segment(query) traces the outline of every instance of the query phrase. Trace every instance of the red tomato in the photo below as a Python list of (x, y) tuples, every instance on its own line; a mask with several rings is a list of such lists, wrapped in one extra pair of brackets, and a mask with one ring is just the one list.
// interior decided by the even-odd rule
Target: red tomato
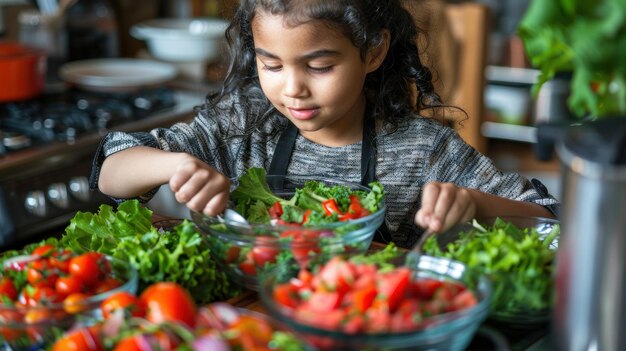
[(276, 201), (268, 210), (271, 219), (276, 219), (280, 218), (283, 214), (283, 209), (281, 203), (278, 201)]
[(279, 235), (282, 237), (292, 237), (291, 250), (295, 260), (302, 266), (306, 266), (310, 259), (310, 255), (318, 253), (321, 251), (317, 243), (317, 238), (321, 235), (320, 231), (309, 230), (305, 229), (299, 229), (295, 230), (285, 230)]
[(145, 316), (146, 308), (143, 301), (134, 295), (127, 292), (118, 292), (105, 299), (101, 304), (101, 310), (104, 318), (109, 318), (114, 311), (121, 308), (125, 310), (125, 314), (137, 317), (141, 317)]
[(352, 264), (344, 260), (339, 256), (335, 256), (328, 261), (319, 272), (317, 276), (319, 279), (317, 286), (322, 286), (326, 289), (333, 291), (337, 291), (343, 294), (349, 290), (355, 279), (355, 273)]
[(330, 216), (334, 214), (342, 215), (343, 214), (340, 210), (335, 199), (333, 198), (332, 198), (322, 202), (322, 206), (324, 210), (326, 216)]
[(102, 351), (103, 349), (101, 342), (98, 337), (97, 332), (92, 328), (83, 328), (85, 327), (68, 332), (55, 342), (50, 351)]
[(27, 267), (27, 280), (31, 286), (36, 286), (42, 284), (50, 287), (54, 287), (56, 280), (59, 276), (58, 272), (50, 265), (48, 259), (43, 258), (29, 263)]
[(0, 279), (0, 301), (3, 296), (5, 296), (11, 300), (13, 301), (17, 299), (18, 295), (18, 293), (11, 279), (7, 277), (5, 277)]
[(137, 336), (128, 336), (130, 337), (126, 337), (118, 342), (113, 350), (114, 351), (142, 351), (142, 348), (140, 347), (140, 343), (137, 339)]
[(255, 242), (253, 248), (251, 249), (252, 253), (252, 257), (255, 264), (259, 267), (264, 267), (266, 263), (276, 263), (276, 257), (280, 252), (280, 248), (276, 246), (276, 238), (271, 236), (259, 236), (255, 238)]
[(337, 292), (327, 292), (319, 290), (314, 292), (313, 292), (306, 302), (307, 307), (301, 306), (304, 308), (308, 308), (320, 312), (328, 312), (337, 309), (340, 305), (342, 300), (342, 296)]
[(47, 286), (41, 285), (36, 287), (35, 287), (32, 293), (31, 298), (36, 304), (44, 304), (57, 303), (61, 300), (57, 292), (54, 288)]
[(80, 278), (87, 286), (93, 286), (102, 278), (103, 270), (101, 269), (103, 256), (101, 254), (94, 252), (90, 252), (70, 258), (69, 269), (70, 274)]
[(453, 299), (452, 304), (455, 310), (458, 310), (475, 306), (478, 302), (474, 294), (469, 290), (465, 290), (457, 294)]
[(298, 292), (298, 288), (291, 284), (280, 284), (275, 287), (273, 291), (273, 297), (275, 301), (282, 305), (287, 307), (294, 308), (298, 306), (299, 302)]
[(90, 296), (83, 293), (73, 293), (66, 297), (63, 301), (63, 306), (64, 310), (68, 313), (73, 314), (79, 313), (86, 310), (89, 306), (85, 300)]
[(373, 283), (372, 285), (366, 286), (358, 290), (355, 290), (351, 295), (352, 302), (356, 310), (360, 312), (364, 312), (372, 305), (374, 300), (378, 294), (378, 291)]
[(256, 276), (257, 273), (255, 263), (252, 254), (253, 254), (251, 249), (246, 255), (246, 256), (245, 260), (239, 263), (238, 267), (243, 273), (247, 275)]
[(56, 251), (49, 257), (50, 265), (55, 268), (57, 268), (61, 272), (66, 274), (69, 273), (69, 265), (70, 259), (73, 255), (71, 251), (67, 250), (60, 251)]
[(56, 249), (57, 248), (50, 244), (45, 244), (36, 248), (35, 248), (31, 254), (35, 256), (46, 257), (52, 255), (52, 254)]
[(55, 288), (58, 294), (62, 298), (64, 298), (71, 294), (76, 293), (82, 292), (84, 285), (80, 278), (70, 275), (68, 276), (64, 276), (57, 279), (55, 284)]
[(97, 294), (103, 293), (117, 288), (124, 284), (123, 283), (123, 282), (118, 279), (110, 277), (109, 277), (97, 283), (96, 288), (95, 286), (94, 292)]
[(190, 327), (194, 327), (196, 314), (196, 305), (187, 291), (178, 284), (170, 282), (161, 282), (150, 285), (141, 295), (140, 298), (147, 308), (146, 319), (155, 323), (160, 323), (166, 321), (178, 321), (183, 323)]
[(444, 282), (434, 279), (419, 279), (411, 283), (410, 290), (410, 294), (418, 298), (426, 300), (431, 299), (435, 292)]
[(401, 303), (405, 299), (405, 295), (408, 289), (411, 277), (411, 269), (404, 267), (395, 269), (391, 272), (382, 275), (379, 281), (378, 291), (388, 303), (390, 311), (394, 311)]
[[(257, 350), (260, 348), (266, 347), (271, 340), (273, 333), (272, 327), (266, 322), (258, 318), (242, 315), (229, 327), (228, 331), (235, 331), (238, 336), (237, 340), (244, 350)], [(237, 342), (236, 344), (231, 346), (237, 346)]]

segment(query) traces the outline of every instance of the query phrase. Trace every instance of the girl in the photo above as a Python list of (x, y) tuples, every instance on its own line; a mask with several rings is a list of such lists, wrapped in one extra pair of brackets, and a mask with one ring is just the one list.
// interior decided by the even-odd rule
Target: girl
[(433, 119), (420, 116), (420, 112), (443, 106), (434, 90), (429, 70), (420, 63), (416, 43), (417, 30), (410, 15), (397, 0), (242, 0), (227, 33), (230, 51), (230, 66), (221, 91), (208, 97), (206, 103), (192, 122), (144, 133), (112, 132), (104, 138), (95, 159), (91, 187), (98, 186), (103, 193), (119, 198), (139, 197), (148, 199), (160, 185), (168, 183), (177, 200), (191, 209), (215, 216), (224, 210), (229, 192), (229, 178), (237, 177), (249, 167), (264, 167), (269, 174), (314, 175), (367, 184), (375, 179), (383, 184), (387, 193), (386, 236), (400, 246), (409, 247), (415, 243), (423, 230), (438, 232), (475, 217), (505, 215), (552, 216), (547, 207), (558, 204), (548, 193), (535, 190), (528, 180), (516, 174), (502, 174), (491, 161), (466, 144), (455, 131)]

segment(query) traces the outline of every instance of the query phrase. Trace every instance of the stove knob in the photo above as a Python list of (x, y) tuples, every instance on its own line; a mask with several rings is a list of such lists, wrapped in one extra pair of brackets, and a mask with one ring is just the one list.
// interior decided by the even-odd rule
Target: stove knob
[(43, 191), (38, 190), (36, 191), (31, 191), (26, 194), (25, 207), (28, 212), (37, 216), (42, 217), (46, 216), (46, 202), (45, 195)]
[(89, 201), (90, 197), (89, 183), (86, 177), (82, 176), (77, 177), (70, 178), (69, 185), (70, 193), (78, 199), (86, 202)]
[(67, 189), (66, 185), (63, 183), (54, 183), (49, 185), (47, 192), (48, 198), (53, 205), (61, 209), (65, 209), (68, 208), (69, 204)]

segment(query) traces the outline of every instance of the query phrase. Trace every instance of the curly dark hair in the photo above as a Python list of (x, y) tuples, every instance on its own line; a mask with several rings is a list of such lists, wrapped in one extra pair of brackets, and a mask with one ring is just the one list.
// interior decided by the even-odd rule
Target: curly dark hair
[(238, 91), (245, 91), (247, 96), (256, 102), (266, 101), (267, 110), (256, 116), (257, 120), (250, 124), (261, 123), (264, 117), (276, 111), (262, 93), (257, 73), (251, 24), (256, 12), (260, 9), (274, 15), (281, 15), (293, 26), (310, 21), (320, 20), (344, 33), (359, 50), (363, 59), (369, 49), (380, 44), (382, 40), (381, 32), (385, 29), (390, 32), (390, 44), (388, 53), (381, 66), (366, 77), (364, 87), (367, 98), (369, 109), (374, 116), (397, 127), (399, 121), (413, 112), (443, 106), (440, 97), (435, 93), (430, 70), (421, 63), (416, 38), (424, 32), (417, 28), (410, 13), (404, 8), (398, 0), (242, 0), (226, 32), (229, 48), (230, 62), (222, 90), (208, 97), (208, 101), (214, 106), (226, 95)]

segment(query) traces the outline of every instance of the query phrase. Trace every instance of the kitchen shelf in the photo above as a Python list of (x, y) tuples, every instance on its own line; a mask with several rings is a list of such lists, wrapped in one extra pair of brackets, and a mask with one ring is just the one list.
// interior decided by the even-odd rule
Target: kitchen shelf
[(524, 85), (526, 86), (534, 84), (538, 79), (540, 73), (539, 70), (530, 68), (522, 68), (499, 66), (487, 66), (485, 72), (485, 76), (488, 82), (493, 84), (518, 85)]
[(481, 124), (481, 131), (482, 135), (488, 138), (492, 138), (531, 143), (536, 143), (537, 139), (536, 132), (536, 127), (532, 126), (510, 124), (486, 121)]

